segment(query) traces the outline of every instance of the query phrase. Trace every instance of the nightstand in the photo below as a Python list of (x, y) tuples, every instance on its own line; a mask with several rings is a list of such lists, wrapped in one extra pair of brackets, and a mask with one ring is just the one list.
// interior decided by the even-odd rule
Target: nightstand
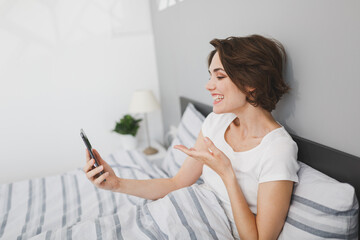
[[(149, 161), (156, 164), (156, 165), (160, 166), (162, 161), (166, 155), (167, 150), (163, 145), (158, 142), (154, 140), (151, 141), (151, 146), (158, 150), (159, 151), (155, 154), (151, 155), (146, 155), (144, 154)], [(147, 146), (146, 142), (140, 142), (138, 147), (137, 148), (138, 151), (142, 152)]]

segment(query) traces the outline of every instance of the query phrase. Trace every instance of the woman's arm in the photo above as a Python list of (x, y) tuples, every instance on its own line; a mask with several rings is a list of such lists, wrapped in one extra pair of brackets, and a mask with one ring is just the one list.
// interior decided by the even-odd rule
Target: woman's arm
[[(169, 193), (175, 190), (189, 186), (193, 184), (198, 180), (202, 173), (203, 164), (190, 157), (187, 157), (184, 162), (177, 174), (173, 178), (168, 178), (145, 180), (123, 179), (119, 179), (119, 184), (118, 188), (113, 191), (115, 191), (153, 200), (164, 197)], [(202, 141), (197, 141), (194, 147), (202, 148), (204, 144), (201, 144)], [(200, 132), (198, 139), (203, 137), (201, 132)]]
[(236, 227), (238, 231), (240, 239), (258, 239), (258, 231), (256, 221), (256, 219), (254, 215), (251, 211), (240, 187), (235, 176), (234, 171), (231, 171), (227, 177), (222, 178), (227, 190), (230, 201)]
[[(100, 188), (113, 191), (132, 195), (143, 198), (154, 200), (161, 198), (173, 191), (191, 185), (196, 182), (202, 173), (203, 164), (190, 157), (186, 158), (182, 166), (176, 175), (171, 178), (164, 178), (144, 180), (129, 179), (125, 179), (117, 177), (111, 167), (103, 160), (98, 152), (94, 148), (93, 151), (100, 163), (99, 167), (92, 169), (94, 161), (86, 150), (86, 156), (87, 162), (83, 170), (86, 174), (87, 178), (96, 186)], [(206, 146), (203, 141), (203, 136), (201, 131), (195, 144), (195, 148), (205, 150)], [(105, 173), (98, 177), (94, 177), (103, 169)]]
[(274, 181), (259, 184), (257, 204), (257, 213), (256, 218), (250, 210), (240, 187), (234, 175), (231, 174), (227, 177), (223, 179), (225, 185), (230, 199), (233, 215), (238, 232), (241, 239), (267, 239), (265, 240), (277, 239), (283, 227), (287, 214), (289, 208), (293, 185), (293, 181)]
[(189, 149), (181, 145), (174, 146), (176, 148), (213, 169), (222, 179), (226, 187), (229, 197), (236, 226), (241, 239), (277, 239), (278, 236), (284, 224), (287, 213), (289, 208), (293, 185), (293, 181), (274, 181), (259, 184), (258, 190), (257, 209), (257, 217), (251, 211), (236, 178), (235, 174), (230, 161), (225, 154), (218, 149), (208, 138), (203, 138), (209, 150), (201, 151), (194, 149)]

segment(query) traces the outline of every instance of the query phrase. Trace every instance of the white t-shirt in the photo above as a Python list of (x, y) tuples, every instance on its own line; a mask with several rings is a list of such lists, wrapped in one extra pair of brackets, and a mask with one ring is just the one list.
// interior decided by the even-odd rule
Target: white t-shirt
[[(283, 126), (272, 131), (265, 135), (259, 145), (247, 151), (239, 152), (234, 152), (230, 145), (224, 140), (225, 132), (228, 127), (236, 117), (234, 113), (216, 114), (211, 112), (205, 120), (202, 126), (202, 133), (204, 137), (209, 137), (218, 149), (220, 149), (230, 160), (236, 175), (237, 180), (251, 210), (255, 215), (257, 212), (257, 198), (258, 184), (264, 182), (279, 180), (288, 180), (298, 182), (297, 172), (299, 169), (299, 165), (297, 161), (297, 145)], [(206, 186), (213, 190), (222, 201), (226, 212), (231, 221), (234, 221), (230, 203), (226, 188), (220, 176), (204, 164), (202, 176)]]

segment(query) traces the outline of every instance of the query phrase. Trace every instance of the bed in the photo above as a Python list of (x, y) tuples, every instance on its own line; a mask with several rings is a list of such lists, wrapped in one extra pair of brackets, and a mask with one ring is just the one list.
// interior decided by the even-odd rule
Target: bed
[[(81, 168), (63, 174), (47, 177), (32, 179), (0, 185), (0, 239), (233, 239), (237, 228), (226, 216), (221, 201), (203, 182), (201, 178), (192, 186), (175, 191), (160, 199), (153, 201), (118, 193), (97, 189), (87, 180)], [(292, 135), (299, 147), (299, 159), (303, 164), (299, 173), (300, 183), (295, 187), (289, 214), (279, 239), (358, 239), (358, 204), (356, 195), (360, 193), (360, 176), (357, 171), (360, 167), (360, 158), (353, 156)], [(171, 147), (176, 144), (193, 145), (205, 117), (211, 110), (211, 106), (186, 98), (180, 97), (182, 116), (176, 137), (172, 141), (165, 157), (160, 164), (152, 164), (141, 152), (120, 150), (104, 158), (113, 168), (117, 175), (124, 178), (146, 179), (171, 177), (176, 174), (186, 156), (181, 152)]]

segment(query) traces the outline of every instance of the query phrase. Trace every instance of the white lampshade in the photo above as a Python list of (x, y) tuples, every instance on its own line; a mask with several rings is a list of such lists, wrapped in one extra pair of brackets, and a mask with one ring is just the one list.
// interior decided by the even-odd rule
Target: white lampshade
[(130, 105), (129, 110), (132, 113), (144, 113), (151, 112), (160, 108), (160, 106), (154, 95), (151, 90), (138, 90), (133, 93)]

